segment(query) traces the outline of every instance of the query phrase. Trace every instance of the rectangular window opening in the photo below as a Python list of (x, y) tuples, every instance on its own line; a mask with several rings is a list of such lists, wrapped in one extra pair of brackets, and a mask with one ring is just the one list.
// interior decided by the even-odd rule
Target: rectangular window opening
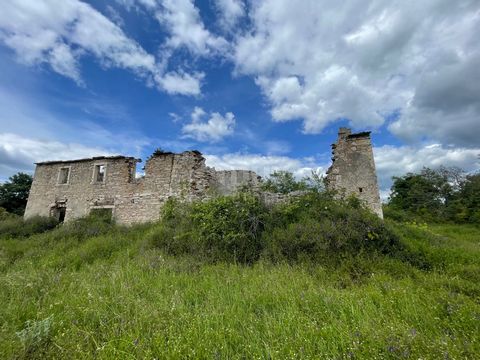
[(359, 192), (362, 193), (363, 192), (363, 188), (361, 187), (359, 187)]
[(58, 181), (59, 184), (68, 184), (69, 178), (70, 168), (66, 167), (60, 169)]
[(105, 165), (95, 165), (94, 174), (94, 181), (97, 182), (104, 182), (105, 180), (105, 172), (106, 168)]

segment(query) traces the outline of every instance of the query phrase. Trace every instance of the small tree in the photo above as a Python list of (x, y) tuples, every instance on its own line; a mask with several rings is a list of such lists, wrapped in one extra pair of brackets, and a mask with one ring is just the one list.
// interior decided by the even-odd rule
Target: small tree
[(27, 202), (30, 189), (32, 182), (32, 176), (21, 172), (9, 177), (9, 180), (0, 186), (0, 206), (7, 210), (8, 212), (20, 215), (23, 215)]
[(266, 180), (262, 186), (262, 189), (266, 191), (277, 193), (287, 194), (291, 192), (296, 191), (307, 190), (308, 186), (305, 180), (296, 180), (292, 172), (285, 171), (274, 171)]
[(389, 203), (395, 208), (410, 211), (418, 214), (422, 213), (437, 214), (439, 209), (443, 206), (445, 193), (445, 188), (448, 184), (442, 177), (430, 169), (424, 168), (420, 174), (408, 173), (401, 177), (393, 177), (392, 191)]
[(325, 178), (320, 170), (312, 170), (310, 175), (303, 178), (302, 181), (305, 183), (309, 190), (310, 190), (318, 192), (324, 192), (327, 190), (326, 187)]

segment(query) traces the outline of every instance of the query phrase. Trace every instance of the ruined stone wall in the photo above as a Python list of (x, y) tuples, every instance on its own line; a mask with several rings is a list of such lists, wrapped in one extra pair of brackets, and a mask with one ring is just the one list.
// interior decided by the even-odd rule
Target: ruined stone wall
[(379, 192), (371, 142), (369, 132), (354, 134), (347, 128), (340, 128), (337, 143), (332, 145), (333, 161), (332, 166), (328, 169), (326, 178), (328, 188), (337, 191), (341, 194), (348, 196), (353, 194), (366, 203), (371, 210), (381, 218), (383, 218), (383, 212)]
[(222, 195), (228, 195), (232, 194), (236, 191), (243, 186), (247, 186), (253, 190), (258, 190), (260, 186), (261, 179), (255, 172), (246, 170), (228, 170), (224, 171), (216, 171), (215, 175), (217, 183), (216, 186), (218, 192)]
[[(162, 206), (170, 196), (182, 197), (189, 200), (207, 195), (212, 187), (216, 184), (215, 171), (205, 165), (205, 160), (199, 152), (190, 151), (179, 154), (167, 153), (154, 156), (146, 162), (144, 177), (136, 179), (135, 174), (136, 159), (124, 157), (106, 157), (69, 161), (42, 163), (37, 164), (36, 170), (25, 213), (25, 219), (34, 215), (49, 216), (59, 207), (66, 207), (65, 221), (84, 216), (90, 213), (91, 209), (104, 208), (112, 208), (112, 216), (118, 223), (129, 224), (158, 220)], [(94, 182), (94, 173), (95, 165), (106, 165), (105, 176), (105, 182)], [(69, 168), (69, 179), (67, 184), (59, 184), (59, 175), (62, 168)]]
[[(266, 193), (260, 191), (261, 179), (255, 172), (244, 170), (216, 171), (206, 166), (204, 157), (198, 151), (187, 151), (179, 154), (169, 153), (157, 154), (148, 159), (145, 166), (145, 175), (137, 179), (135, 175), (137, 159), (123, 156), (94, 158), (68, 161), (61, 161), (38, 163), (36, 169), (25, 213), (25, 218), (36, 215), (61, 217), (59, 211), (65, 211), (65, 221), (88, 215), (94, 209), (111, 209), (113, 218), (119, 223), (130, 224), (159, 220), (162, 205), (171, 197), (179, 197), (188, 201), (208, 197), (215, 194), (229, 195), (246, 185), (259, 194), (265, 204), (270, 205), (287, 201), (293, 194), (286, 195)], [(349, 129), (341, 128), (339, 134), (338, 141), (333, 146), (333, 163), (327, 173), (328, 187), (348, 195), (354, 194), (366, 203), (372, 211), (382, 217), (382, 212), (369, 133), (351, 134)], [(105, 166), (104, 181), (96, 181), (94, 173), (97, 165)], [(69, 169), (68, 181), (63, 185), (61, 180), (62, 169)]]
[[(124, 194), (132, 184), (132, 173), (135, 168), (135, 158), (118, 157), (104, 158), (94, 158), (82, 161), (62, 162), (42, 163), (37, 165), (25, 213), (26, 218), (36, 215), (45, 216), (52, 216), (52, 211), (58, 207), (66, 207), (65, 221), (87, 215), (92, 208), (113, 208), (120, 194)], [(94, 165), (105, 165), (105, 181), (97, 183), (94, 179)], [(61, 168), (69, 168), (68, 183), (59, 185), (59, 176)]]

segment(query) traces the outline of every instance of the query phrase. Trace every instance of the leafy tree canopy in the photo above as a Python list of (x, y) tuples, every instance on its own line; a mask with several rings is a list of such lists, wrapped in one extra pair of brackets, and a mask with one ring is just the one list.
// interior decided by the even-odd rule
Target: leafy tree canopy
[(325, 191), (325, 183), (324, 178), (320, 171), (312, 170), (311, 174), (302, 178), (301, 180), (297, 180), (292, 172), (286, 171), (274, 171), (264, 182), (262, 186), (262, 190), (275, 193), (287, 194), (296, 191), (307, 191), (305, 190), (320, 192)]
[(274, 171), (265, 181), (263, 184), (262, 189), (266, 191), (277, 193), (286, 194), (296, 191), (307, 190), (308, 186), (306, 181), (303, 179), (298, 181), (292, 173), (287, 171)]
[(0, 206), (9, 212), (14, 214), (23, 215), (26, 205), (28, 198), (28, 196), (32, 182), (32, 176), (21, 172), (20, 172), (10, 177), (8, 181), (0, 185)]
[(450, 168), (444, 167), (434, 170), (428, 168), (424, 168), (418, 173), (408, 173), (401, 177), (394, 177), (389, 204), (392, 208), (403, 210), (422, 216), (428, 220), (436, 221), (447, 220), (458, 222), (480, 222), (480, 174), (473, 174), (467, 175), (463, 170), (454, 167)]

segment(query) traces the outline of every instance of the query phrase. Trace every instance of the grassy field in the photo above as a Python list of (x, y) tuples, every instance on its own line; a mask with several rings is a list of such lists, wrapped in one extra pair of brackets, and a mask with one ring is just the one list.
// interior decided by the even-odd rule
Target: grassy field
[(152, 226), (112, 230), (105, 234), (92, 234), (86, 237), (64, 236), (61, 228), (22, 239), (0, 239), (0, 358), (89, 358), (108, 359), (129, 358), (284, 359), (288, 358), (361, 359), (407, 358), (438, 359), (480, 359), (480, 227), (454, 225), (420, 226), (391, 223), (406, 246), (420, 254), (424, 262), (415, 266), (388, 256), (346, 258), (339, 266), (324, 266), (307, 262), (291, 265), (285, 263), (275, 264), (261, 260), (250, 266), (224, 263), (208, 264), (187, 256), (177, 257), (166, 256), (159, 250), (148, 246), (144, 240), (152, 230)]

